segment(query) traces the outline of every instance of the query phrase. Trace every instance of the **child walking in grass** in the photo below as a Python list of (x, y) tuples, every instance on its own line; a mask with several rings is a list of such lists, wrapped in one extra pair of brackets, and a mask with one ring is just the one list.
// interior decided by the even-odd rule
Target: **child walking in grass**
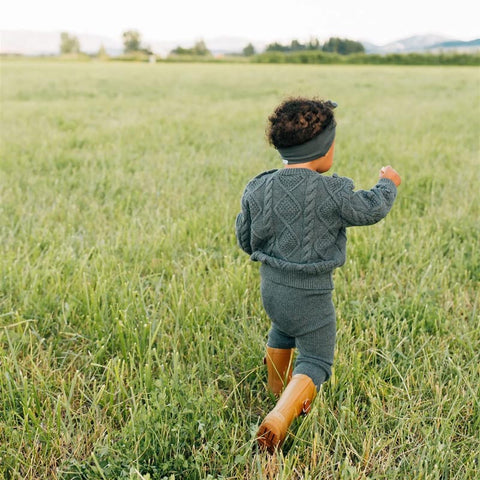
[[(371, 225), (385, 217), (393, 205), (401, 179), (391, 166), (381, 168), (378, 183), (371, 189), (354, 191), (353, 180), (335, 175), (325, 176), (333, 164), (336, 123), (333, 110), (337, 106), (334, 102), (303, 98), (285, 100), (270, 116), (267, 137), (283, 159), (284, 168), (261, 173), (247, 184), (241, 202), (242, 210), (236, 220), (236, 233), (239, 245), (255, 261), (260, 261), (261, 295), (264, 307), (271, 321), (265, 356), (269, 390), (279, 398), (277, 404), (260, 425), (257, 435), (258, 446), (272, 453), (281, 445), (292, 421), (302, 413), (307, 413), (321, 385), (330, 377), (335, 345), (336, 321), (332, 295), (333, 286), (332, 275), (334, 269), (343, 265), (346, 258), (346, 228), (352, 226)], [(293, 356), (295, 347), (298, 353), (294, 363)]]

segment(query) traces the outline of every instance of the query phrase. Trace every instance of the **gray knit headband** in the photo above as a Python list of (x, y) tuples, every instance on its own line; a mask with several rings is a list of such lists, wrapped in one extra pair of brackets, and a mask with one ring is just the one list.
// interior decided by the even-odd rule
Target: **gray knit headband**
[[(291, 164), (296, 164), (309, 162), (316, 159), (324, 156), (329, 150), (335, 138), (336, 122), (332, 119), (329, 125), (318, 135), (312, 139), (302, 144), (288, 147), (277, 148), (277, 149), (284, 161), (284, 163)], [(329, 106), (333, 109), (338, 105), (334, 102), (329, 101)]]

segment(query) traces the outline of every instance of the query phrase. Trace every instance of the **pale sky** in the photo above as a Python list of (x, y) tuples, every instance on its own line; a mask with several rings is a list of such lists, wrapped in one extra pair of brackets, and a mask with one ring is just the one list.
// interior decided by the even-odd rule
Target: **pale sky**
[(73, 34), (91, 33), (119, 39), (122, 32), (128, 29), (139, 30), (144, 40), (173, 41), (189, 39), (207, 39), (222, 36), (233, 36), (268, 42), (292, 39), (307, 40), (311, 37), (325, 39), (331, 36), (338, 36), (380, 44), (418, 34), (437, 34), (462, 40), (470, 40), (480, 37), (479, 9), (477, 0), (398, 0), (394, 2), (387, 0), (213, 0), (74, 0), (2, 0), (0, 8), (0, 30), (68, 31)]

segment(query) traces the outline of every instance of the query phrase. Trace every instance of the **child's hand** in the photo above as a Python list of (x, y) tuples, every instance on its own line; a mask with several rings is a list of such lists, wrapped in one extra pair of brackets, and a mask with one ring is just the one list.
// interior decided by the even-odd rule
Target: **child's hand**
[(397, 171), (390, 166), (386, 166), (381, 169), (379, 174), (379, 178), (387, 178), (393, 181), (396, 186), (398, 187), (401, 183), (401, 179)]

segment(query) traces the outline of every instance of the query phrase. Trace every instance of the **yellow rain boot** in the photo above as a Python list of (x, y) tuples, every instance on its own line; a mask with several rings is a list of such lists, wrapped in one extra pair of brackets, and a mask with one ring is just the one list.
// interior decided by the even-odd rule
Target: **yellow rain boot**
[(302, 413), (306, 413), (310, 410), (311, 404), (316, 396), (317, 390), (311, 378), (303, 374), (294, 375), (272, 411), (266, 416), (259, 428), (257, 435), (257, 441), (260, 448), (272, 454), (282, 444), (286, 436), (287, 431), (293, 420)]
[(267, 366), (268, 378), (268, 388), (274, 395), (278, 397), (289, 382), (292, 376), (293, 364), (293, 359), (294, 349), (281, 349), (269, 347), (267, 345), (264, 362)]

